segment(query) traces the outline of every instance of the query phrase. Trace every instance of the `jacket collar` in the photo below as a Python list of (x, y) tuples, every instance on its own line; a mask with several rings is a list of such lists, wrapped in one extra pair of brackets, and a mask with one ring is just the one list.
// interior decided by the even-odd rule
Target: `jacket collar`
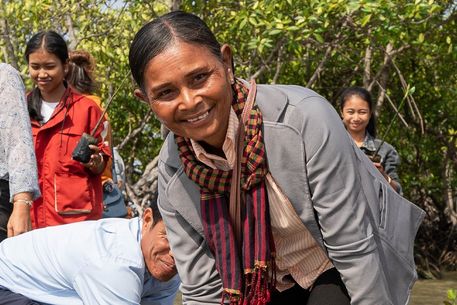
[(83, 97), (78, 94), (69, 86), (68, 86), (63, 95), (52, 115), (48, 121), (42, 126), (39, 121), (33, 120), (31, 122), (32, 126), (38, 128), (42, 130), (51, 128), (62, 122), (67, 114), (67, 110), (71, 108), (73, 105), (75, 103)]
[[(272, 86), (265, 85), (259, 84), (261, 85), (257, 85), (257, 90), (256, 103), (261, 110), (264, 121), (278, 122), (280, 118), (287, 106), (288, 102), (287, 96), (283, 92)], [(241, 80), (246, 87), (250, 88), (250, 83), (244, 80)], [(270, 102), (274, 99), (274, 103)]]

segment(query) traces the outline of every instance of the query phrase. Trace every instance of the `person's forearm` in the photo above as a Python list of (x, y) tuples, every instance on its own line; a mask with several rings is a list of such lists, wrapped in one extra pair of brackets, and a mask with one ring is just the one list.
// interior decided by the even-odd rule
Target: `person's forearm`
[(30, 211), (33, 201), (33, 194), (30, 192), (23, 192), (14, 194), (12, 204), (14, 205), (13, 210), (8, 222), (7, 229), (8, 233), (8, 237), (15, 236), (26, 232), (31, 230)]

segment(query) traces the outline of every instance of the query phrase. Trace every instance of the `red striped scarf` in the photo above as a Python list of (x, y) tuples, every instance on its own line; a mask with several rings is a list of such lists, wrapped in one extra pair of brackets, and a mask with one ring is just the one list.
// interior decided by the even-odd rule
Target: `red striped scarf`
[[(234, 232), (229, 211), (229, 200), (232, 171), (225, 171), (211, 168), (197, 160), (189, 139), (174, 135), (178, 146), (180, 158), (183, 163), (185, 172), (190, 179), (200, 186), (201, 211), (205, 237), (210, 249), (216, 260), (216, 267), (222, 279), (223, 288), (222, 305), (226, 297), (230, 300), (230, 304), (243, 305), (262, 305), (268, 303), (274, 279), (273, 272), (274, 266), (274, 246), (270, 224), (268, 199), (265, 181), (265, 176), (268, 172), (265, 157), (265, 151), (262, 133), (262, 115), (258, 107), (254, 104), (245, 127), (244, 149), (241, 164), (241, 200), (238, 204), (242, 204), (242, 238), (240, 245), (236, 244)], [(232, 106), (239, 119), (243, 110), (249, 90), (237, 81), (233, 87), (234, 95)]]

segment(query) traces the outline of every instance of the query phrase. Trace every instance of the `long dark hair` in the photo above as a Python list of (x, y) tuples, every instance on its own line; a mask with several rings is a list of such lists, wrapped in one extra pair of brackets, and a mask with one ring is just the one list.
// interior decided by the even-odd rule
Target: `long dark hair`
[(192, 14), (180, 11), (173, 11), (157, 18), (143, 26), (136, 34), (130, 48), (129, 57), (129, 62), (132, 75), (139, 86), (144, 92), (144, 71), (149, 61), (162, 52), (170, 45), (179, 40), (188, 43), (206, 47), (209, 51), (222, 60), (221, 47), (214, 35), (205, 23), (198, 17)]
[(69, 70), (66, 77), (67, 82), (75, 89), (80, 93), (89, 95), (94, 93), (98, 89), (98, 85), (95, 79), (94, 73), (95, 67), (95, 60), (89, 52), (81, 50), (74, 51), (70, 51), (69, 56)]
[(340, 111), (342, 112), (345, 105), (347, 101), (353, 96), (357, 96), (363, 100), (368, 104), (371, 115), (368, 123), (366, 129), (368, 133), (374, 137), (376, 137), (376, 120), (373, 109), (374, 107), (372, 100), (371, 95), (367, 90), (361, 87), (349, 87), (344, 90), (340, 98), (339, 107), (340, 105)]
[[(41, 31), (32, 36), (32, 38), (28, 41), (25, 52), (25, 58), (28, 64), (30, 55), (31, 54), (41, 49), (43, 49), (59, 58), (63, 65), (68, 61), (68, 50), (67, 45), (65, 41), (59, 34), (54, 31)], [(28, 97), (28, 109), (30, 117), (33, 120), (41, 121), (43, 118), (41, 114), (41, 105), (42, 97), (39, 89), (36, 86)]]

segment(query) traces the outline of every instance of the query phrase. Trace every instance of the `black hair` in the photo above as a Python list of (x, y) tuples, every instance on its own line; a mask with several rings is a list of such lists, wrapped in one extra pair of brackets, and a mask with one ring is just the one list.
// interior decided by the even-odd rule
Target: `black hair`
[(368, 133), (374, 137), (376, 137), (376, 120), (373, 109), (374, 107), (372, 100), (371, 95), (367, 90), (361, 87), (349, 87), (344, 90), (341, 96), (339, 104), (340, 108), (342, 112), (346, 102), (353, 96), (357, 96), (363, 100), (368, 104), (371, 115), (368, 123), (366, 129)]
[(178, 40), (188, 43), (205, 47), (218, 58), (222, 61), (221, 47), (215, 36), (205, 23), (200, 18), (195, 15), (181, 11), (173, 11), (157, 18), (143, 26), (136, 34), (131, 45), (129, 55), (129, 63), (132, 75), (137, 83), (144, 92), (144, 72), (148, 62)]
[(95, 60), (89, 52), (81, 50), (78, 50), (69, 52), (69, 70), (66, 77), (67, 82), (75, 89), (80, 93), (90, 95), (94, 93), (98, 89), (98, 85), (95, 79), (94, 73), (95, 67)]
[[(27, 43), (25, 51), (25, 58), (28, 64), (30, 55), (31, 54), (41, 49), (43, 49), (59, 58), (63, 65), (68, 61), (68, 50), (67, 45), (64, 39), (56, 32), (51, 30), (52, 31), (42, 31), (35, 34), (31, 38)], [(43, 118), (41, 114), (41, 101), (42, 99), (40, 91), (36, 86), (28, 97), (28, 109), (30, 117), (33, 120), (41, 121)]]
[(163, 220), (162, 217), (162, 216), (158, 207), (157, 200), (153, 200), (155, 201), (151, 201), (149, 205), (149, 209), (150, 207), (152, 211), (153, 221), (153, 225), (150, 227), (152, 228), (156, 225), (161, 221)]

